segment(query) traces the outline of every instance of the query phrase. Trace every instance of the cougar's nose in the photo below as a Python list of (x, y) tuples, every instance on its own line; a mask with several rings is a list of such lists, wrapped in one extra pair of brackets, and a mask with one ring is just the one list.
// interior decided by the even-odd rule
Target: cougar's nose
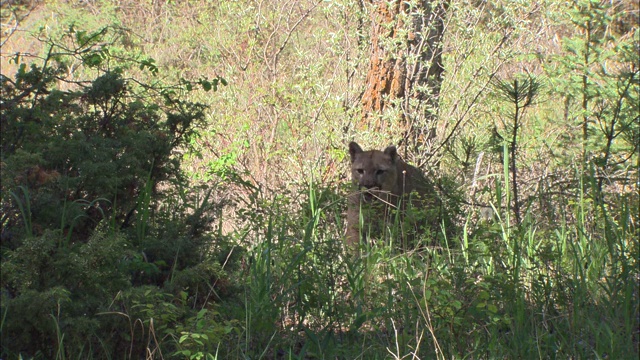
[(361, 179), (359, 183), (359, 186), (367, 189), (371, 189), (376, 187), (376, 186), (375, 182), (370, 179)]

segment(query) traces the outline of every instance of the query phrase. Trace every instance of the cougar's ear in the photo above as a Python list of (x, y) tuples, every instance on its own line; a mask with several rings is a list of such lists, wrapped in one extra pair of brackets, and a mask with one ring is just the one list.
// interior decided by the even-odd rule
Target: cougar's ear
[(353, 163), (355, 159), (355, 155), (364, 151), (362, 149), (356, 142), (350, 142), (349, 145), (349, 151), (352, 164)]
[(392, 146), (388, 146), (384, 151), (384, 154), (389, 155), (393, 163), (394, 161), (395, 163), (397, 156), (397, 150), (395, 146), (391, 145)]

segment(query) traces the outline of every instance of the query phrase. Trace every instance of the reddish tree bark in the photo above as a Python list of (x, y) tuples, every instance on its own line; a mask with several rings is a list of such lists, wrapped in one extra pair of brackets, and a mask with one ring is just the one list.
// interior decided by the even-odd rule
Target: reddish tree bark
[[(384, 124), (377, 120), (377, 116), (399, 99), (402, 109), (399, 121), (403, 122), (407, 132), (413, 131), (413, 124), (407, 117), (409, 111), (408, 100), (412, 98), (421, 101), (427, 101), (429, 106), (419, 108), (433, 110), (437, 105), (443, 69), (441, 61), (441, 43), (444, 30), (444, 16), (448, 7), (448, 1), (418, 0), (409, 2), (400, 0), (392, 1), (368, 0), (374, 7), (372, 14), (371, 47), (370, 63), (366, 80), (366, 87), (361, 100), (363, 111), (361, 125), (380, 129)], [(429, 114), (414, 114), (411, 116), (424, 116)]]

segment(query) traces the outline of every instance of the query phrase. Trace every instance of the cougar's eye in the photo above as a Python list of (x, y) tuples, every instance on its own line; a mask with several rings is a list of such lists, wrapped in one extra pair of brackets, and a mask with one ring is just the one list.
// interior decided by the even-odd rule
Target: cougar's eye
[(387, 170), (379, 169), (376, 171), (376, 175), (378, 176), (383, 175), (386, 171)]
[(356, 169), (356, 172), (360, 175), (362, 175), (364, 172), (364, 170), (362, 169)]

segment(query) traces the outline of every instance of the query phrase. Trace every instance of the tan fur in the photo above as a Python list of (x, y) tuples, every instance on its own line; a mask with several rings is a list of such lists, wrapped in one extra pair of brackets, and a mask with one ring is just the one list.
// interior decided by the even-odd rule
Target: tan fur
[[(384, 229), (385, 223), (389, 223), (392, 219), (393, 210), (401, 207), (408, 202), (409, 194), (416, 191), (411, 197), (413, 206), (419, 207), (425, 205), (420, 196), (427, 193), (431, 187), (420, 170), (404, 162), (398, 155), (395, 146), (389, 146), (384, 151), (374, 150), (364, 151), (356, 142), (350, 142), (349, 147), (351, 162), (352, 183), (355, 189), (348, 197), (347, 227), (347, 243), (351, 246), (357, 246), (361, 234), (368, 232), (378, 236)], [(360, 229), (361, 223), (368, 228)]]

